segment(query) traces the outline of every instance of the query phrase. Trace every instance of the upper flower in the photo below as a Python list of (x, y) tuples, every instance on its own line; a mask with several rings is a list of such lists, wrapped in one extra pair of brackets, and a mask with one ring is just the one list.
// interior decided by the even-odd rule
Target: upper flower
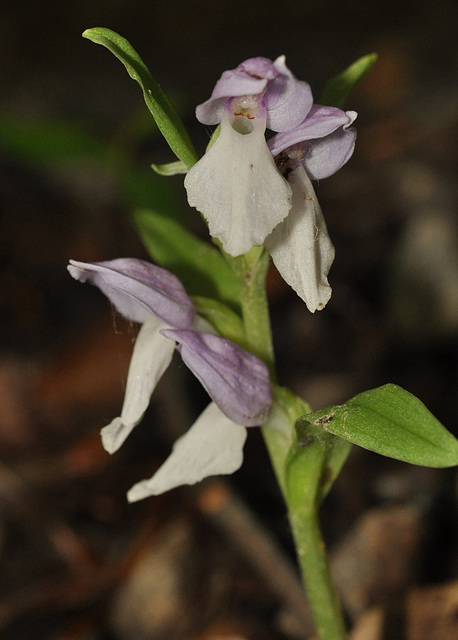
[(312, 105), (313, 99), (310, 87), (307, 83), (296, 79), (285, 64), (285, 56), (280, 56), (273, 62), (269, 59), (262, 57), (251, 58), (240, 64), (236, 69), (225, 71), (215, 85), (210, 99), (196, 108), (197, 119), (204, 124), (212, 125), (220, 123), (225, 109), (230, 101), (235, 114), (253, 118), (264, 113), (267, 128), (277, 132), (290, 130), (302, 122)]
[(284, 56), (274, 62), (260, 57), (247, 60), (234, 70), (226, 71), (215, 85), (211, 98), (196, 109), (197, 118), (204, 124), (221, 124), (221, 131), (218, 138), (203, 157), (188, 173), (185, 180), (189, 203), (203, 213), (209, 225), (210, 234), (220, 239), (226, 252), (234, 256), (244, 254), (254, 245), (262, 244), (266, 236), (287, 216), (291, 206), (291, 189), (277, 169), (267, 146), (264, 134), (266, 127), (278, 132), (290, 130), (301, 123), (311, 108), (313, 99), (309, 85), (295, 79), (284, 63)]
[[(314, 104), (309, 84), (296, 79), (285, 65), (285, 59), (283, 55), (274, 61), (260, 57), (246, 60), (235, 69), (224, 72), (216, 84), (209, 100), (198, 106), (196, 112), (198, 120), (205, 124), (221, 124), (220, 134), (201, 159), (191, 169), (184, 180), (189, 202), (207, 218), (210, 234), (220, 240), (225, 251), (233, 256), (244, 254), (254, 245), (262, 244), (275, 228), (284, 222), (294, 206), (297, 211), (299, 202), (294, 205), (293, 184), (288, 179), (290, 172), (302, 163), (310, 179), (324, 178), (338, 170), (349, 158), (353, 151), (356, 133), (351, 126), (357, 114)], [(265, 138), (266, 127), (278, 133), (267, 144)], [(317, 306), (312, 302), (308, 307), (322, 308), (321, 301)]]
[[(159, 479), (155, 477), (134, 487), (128, 498), (134, 500), (164, 491), (184, 483), (191, 484), (209, 475), (234, 472), (241, 464), (243, 446), (246, 436), (245, 427), (260, 425), (266, 422), (272, 403), (272, 395), (269, 375), (266, 365), (252, 354), (229, 340), (213, 333), (209, 325), (202, 331), (203, 319), (196, 316), (194, 306), (178, 278), (164, 269), (141, 260), (129, 258), (96, 263), (70, 261), (69, 272), (77, 280), (91, 282), (100, 288), (122, 315), (131, 320), (142, 323), (135, 345), (129, 369), (122, 414), (101, 430), (103, 446), (111, 453), (117, 450), (140, 420), (147, 408), (156, 385), (169, 364), (176, 346), (189, 369), (195, 374), (214, 401), (185, 436), (180, 440), (181, 444), (168, 460), (166, 470), (162, 470)], [(181, 455), (187, 459), (184, 467)]]

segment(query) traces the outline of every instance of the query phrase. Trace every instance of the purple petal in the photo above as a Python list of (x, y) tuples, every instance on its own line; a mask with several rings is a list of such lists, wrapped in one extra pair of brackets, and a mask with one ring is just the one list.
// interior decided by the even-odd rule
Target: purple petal
[(277, 134), (267, 143), (274, 157), (282, 152), (290, 149), (297, 145), (301, 148), (303, 153), (302, 162), (308, 174), (311, 179), (323, 179), (333, 174), (347, 162), (353, 153), (356, 139), (356, 131), (351, 125), (356, 118), (357, 113), (350, 111), (344, 112), (337, 108), (314, 105), (304, 122), (293, 130)]
[(279, 73), (271, 61), (265, 58), (254, 58), (246, 61), (240, 65), (237, 69), (225, 71), (217, 82), (214, 88), (210, 99), (197, 107), (196, 112), (197, 119), (202, 123), (207, 125), (218, 124), (222, 118), (225, 104), (229, 98), (250, 95), (258, 95), (263, 92), (269, 80)]
[(268, 84), (265, 96), (265, 102), (267, 110), (267, 126), (270, 130), (281, 132), (290, 130), (297, 126), (305, 119), (311, 108), (313, 103), (313, 97), (309, 84), (305, 82), (297, 80), (287, 67), (285, 63), (285, 57), (281, 56), (273, 63), (280, 73)]
[(145, 261), (133, 258), (122, 258), (109, 261), (93, 263), (85, 263), (71, 260), (68, 269), (73, 278), (83, 282), (88, 281), (96, 286), (104, 293), (119, 312), (128, 319), (137, 322), (144, 322), (149, 315), (153, 315), (163, 321), (169, 326), (180, 328), (186, 328), (191, 327), (195, 313), (194, 307), (183, 286), (177, 277), (164, 269)]
[(262, 361), (236, 344), (218, 335), (187, 330), (167, 330), (162, 331), (163, 335), (177, 342), (183, 360), (200, 381), (209, 394), (225, 415), (238, 424), (249, 426), (258, 426), (266, 421), (272, 402), (272, 395), (268, 369)]
[(271, 80), (277, 76), (279, 71), (275, 63), (270, 59), (263, 57), (255, 57), (246, 60), (239, 65), (238, 70), (243, 71), (247, 74), (253, 77), (262, 78), (269, 80)]
[(121, 416), (116, 418), (101, 431), (102, 443), (106, 451), (113, 453), (120, 447), (136, 425), (140, 422), (149, 404), (151, 396), (158, 382), (169, 365), (171, 361), (175, 347), (174, 343), (161, 334), (160, 330), (165, 327), (162, 322), (150, 314), (138, 333), (129, 368), (125, 396)]
[(249, 59), (239, 65), (236, 69), (224, 72), (216, 84), (210, 99), (197, 107), (196, 112), (197, 119), (204, 124), (216, 124), (220, 122), (223, 116), (224, 108), (228, 99), (245, 96), (260, 96), (264, 102), (267, 109), (267, 126), (274, 131), (284, 131), (295, 127), (305, 118), (313, 103), (312, 93), (308, 84), (297, 80), (286, 66), (284, 55), (273, 62), (266, 58), (259, 57)]
[(239, 469), (243, 461), (243, 448), (247, 434), (246, 428), (233, 422), (224, 415), (215, 404), (211, 403), (200, 416), (188, 432), (176, 441), (171, 454), (151, 479), (136, 483), (127, 494), (129, 502), (137, 501), (153, 495), (158, 495), (181, 485), (192, 485), (210, 476), (226, 474), (230, 474)]
[(268, 145), (272, 154), (274, 157), (290, 147), (303, 142), (326, 137), (338, 130), (341, 129), (348, 133), (349, 128), (356, 118), (357, 114), (352, 111), (345, 112), (337, 108), (319, 105), (313, 105), (304, 121), (291, 130), (279, 133), (268, 141)]
[(306, 152), (302, 161), (305, 168), (310, 178), (315, 180), (327, 178), (332, 175), (342, 167), (351, 157), (354, 151), (357, 134), (356, 129), (352, 127), (348, 128), (345, 126), (336, 130), (329, 135), (323, 138), (310, 141), (307, 145)]

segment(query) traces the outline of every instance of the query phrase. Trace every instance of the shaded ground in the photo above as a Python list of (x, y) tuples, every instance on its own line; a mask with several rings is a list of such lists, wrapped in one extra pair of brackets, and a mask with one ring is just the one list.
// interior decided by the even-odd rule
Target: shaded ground
[[(99, 24), (120, 31), (137, 47), (162, 85), (175, 99), (201, 151), (209, 133), (193, 122), (193, 106), (206, 98), (220, 72), (249, 56), (286, 54), (290, 68), (319, 94), (325, 80), (362, 54), (377, 50), (381, 58), (370, 78), (360, 87), (348, 106), (359, 112), (357, 150), (348, 167), (316, 188), (338, 256), (330, 274), (334, 296), (324, 312), (312, 316), (272, 272), (269, 283), (280, 379), (317, 408), (341, 401), (365, 389), (392, 381), (416, 394), (457, 435), (456, 396), (458, 384), (458, 248), (456, 179), (457, 159), (456, 13), (452, 2), (363, 4), (253, 2), (243, 7), (225, 2), (151, 3), (66, 3), (64, 12), (51, 3), (6, 5), (0, 59), (2, 95), (0, 165), (1, 232), (0, 487), (0, 638), (11, 640), (287, 639), (312, 637), (313, 630), (298, 588), (288, 526), (259, 433), (250, 432), (244, 467), (229, 480), (181, 490), (128, 507), (124, 493), (133, 483), (152, 474), (205, 403), (205, 397), (177, 361), (161, 383), (143, 423), (115, 456), (109, 457), (101, 448), (98, 432), (118, 411), (136, 329), (115, 316), (97, 290), (74, 283), (65, 272), (68, 259), (99, 260), (128, 255), (147, 257), (129, 221), (130, 202), (175, 203), (176, 211), (187, 214), (180, 178), (163, 185), (147, 172), (150, 163), (172, 159), (146, 119), (138, 90), (107, 52), (80, 38), (82, 29)], [(395, 638), (442, 640), (456, 637), (458, 622), (457, 476), (454, 470), (429, 470), (401, 464), (356, 449), (323, 508), (323, 524), (349, 625), (356, 625), (354, 639)], [(126, 189), (122, 177), (144, 168), (150, 187), (137, 180), (135, 194)], [(71, 123), (69, 143), (57, 142), (58, 122)], [(65, 152), (58, 162), (39, 151), (59, 144)], [(110, 146), (109, 157), (99, 151)]]

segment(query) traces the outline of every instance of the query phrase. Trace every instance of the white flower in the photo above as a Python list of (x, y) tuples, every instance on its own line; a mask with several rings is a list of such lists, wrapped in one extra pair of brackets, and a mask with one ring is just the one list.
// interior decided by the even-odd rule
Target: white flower
[(152, 479), (135, 485), (129, 493), (130, 501), (157, 494), (182, 484), (193, 484), (210, 475), (229, 474), (238, 469), (243, 461), (243, 447), (246, 437), (246, 427), (258, 426), (267, 422), (272, 404), (272, 392), (268, 368), (261, 360), (235, 343), (215, 333), (205, 320), (196, 315), (195, 309), (181, 282), (172, 273), (144, 261), (129, 258), (97, 263), (71, 262), (68, 268), (74, 279), (93, 283), (101, 289), (120, 313), (129, 319), (141, 323), (130, 364), (122, 413), (101, 431), (103, 447), (110, 453), (116, 452), (144, 415), (155, 387), (170, 363), (174, 350), (178, 349), (185, 363), (201, 382), (213, 401), (191, 428), (177, 443), (170, 457)]

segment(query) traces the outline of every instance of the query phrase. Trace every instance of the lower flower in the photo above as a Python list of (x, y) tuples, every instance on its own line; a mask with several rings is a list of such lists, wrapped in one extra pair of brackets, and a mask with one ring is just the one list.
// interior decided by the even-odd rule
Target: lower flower
[(136, 500), (184, 484), (192, 484), (209, 475), (232, 473), (241, 466), (243, 445), (246, 437), (246, 427), (261, 425), (266, 422), (272, 405), (272, 393), (268, 369), (263, 362), (230, 340), (209, 331), (200, 330), (205, 321), (194, 314), (195, 310), (181, 283), (173, 274), (141, 260), (123, 259), (91, 264), (71, 261), (68, 269), (75, 279), (92, 282), (104, 292), (120, 313), (129, 319), (143, 323), (138, 335), (129, 369), (122, 414), (101, 430), (103, 447), (110, 453), (115, 453), (144, 415), (155, 387), (170, 363), (176, 346), (182, 355), (183, 360), (201, 382), (213, 401), (187, 434), (179, 440), (171, 456), (152, 480), (135, 486), (129, 494), (129, 500)]

